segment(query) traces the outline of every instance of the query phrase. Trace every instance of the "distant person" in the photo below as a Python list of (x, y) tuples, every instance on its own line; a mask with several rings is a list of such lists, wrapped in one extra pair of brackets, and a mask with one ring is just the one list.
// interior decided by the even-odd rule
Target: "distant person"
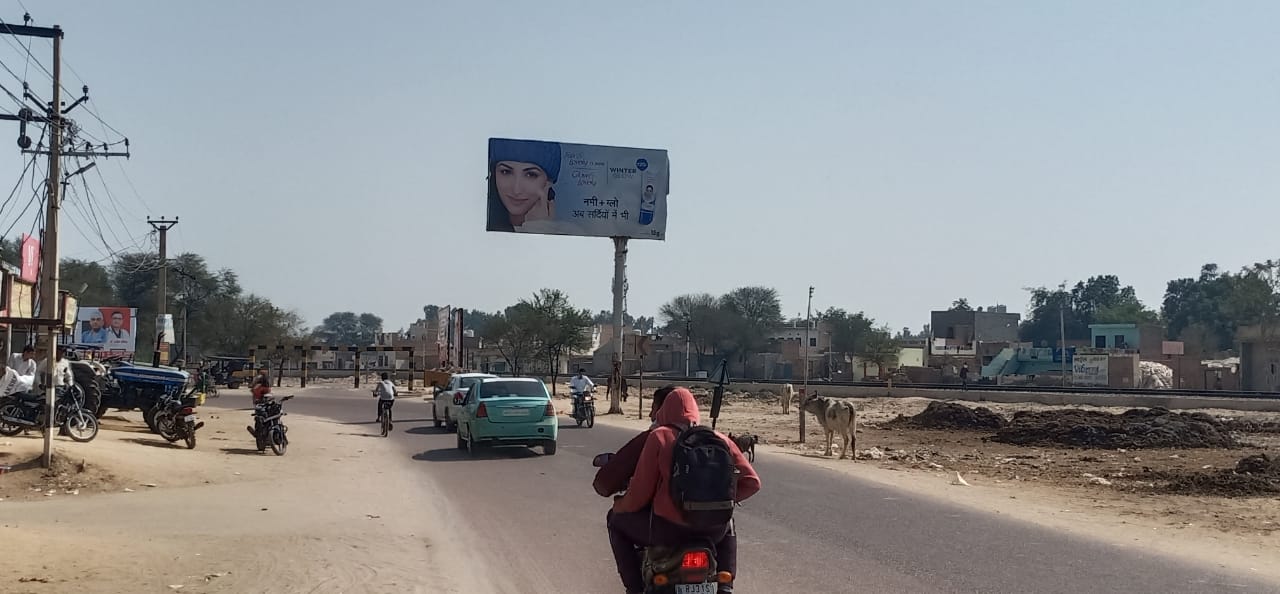
[(967, 389), (969, 372), (969, 367), (967, 363), (961, 365), (962, 366), (959, 372), (959, 376), (961, 381), (962, 387)]
[(93, 308), (88, 310), (88, 323), (89, 327), (81, 332), (80, 338), (80, 342), (86, 344), (99, 345), (106, 344), (108, 337), (108, 331), (105, 327), (104, 320), (100, 309)]
[[(71, 368), (70, 362), (65, 356), (65, 346), (60, 345), (56, 347), (55, 356), (55, 361), (53, 369), (53, 385), (54, 389), (70, 386), (74, 384), (74, 378)], [(48, 360), (47, 358), (37, 366), (37, 373), (42, 376), (47, 368)]]
[(265, 396), (271, 392), (270, 381), (266, 370), (262, 369), (259, 374), (255, 379), (252, 388), (253, 404), (259, 404)]
[(388, 419), (391, 419), (391, 412), (395, 402), (396, 390), (394, 383), (391, 381), (387, 372), (382, 372), (381, 379), (374, 390), (374, 394), (378, 399), (378, 404), (376, 422), (381, 422), (383, 413), (388, 414)]
[(38, 369), (39, 365), (35, 358), (35, 349), (33, 345), (25, 345), (21, 353), (11, 355), (8, 365), (17, 374), (23, 376), (34, 376)]

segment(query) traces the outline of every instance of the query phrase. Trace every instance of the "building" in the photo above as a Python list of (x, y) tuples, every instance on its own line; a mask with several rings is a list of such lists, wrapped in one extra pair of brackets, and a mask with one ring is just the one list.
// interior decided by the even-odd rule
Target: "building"
[[(1021, 314), (1007, 312), (1005, 306), (996, 306), (987, 311), (931, 311), (931, 339), (927, 359), (942, 358), (944, 362), (957, 364), (968, 363), (973, 367), (988, 364), (999, 350), (1017, 342)], [(997, 345), (993, 348), (983, 348), (984, 344)]]
[(1270, 329), (1255, 325), (1238, 328), (1237, 339), (1239, 351), (1239, 388), (1245, 391), (1280, 392), (1280, 330)]
[(1144, 360), (1158, 360), (1162, 354), (1162, 348), (1166, 332), (1164, 327), (1156, 324), (1117, 323), (1119, 324), (1092, 324), (1089, 327), (1091, 335), (1090, 347), (1097, 349), (1135, 351), (1142, 355)]

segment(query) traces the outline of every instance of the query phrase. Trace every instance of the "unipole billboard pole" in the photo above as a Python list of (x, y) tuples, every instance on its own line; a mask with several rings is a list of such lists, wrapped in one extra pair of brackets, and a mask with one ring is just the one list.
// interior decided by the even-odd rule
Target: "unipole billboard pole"
[(622, 414), (621, 401), (621, 365), (624, 349), (623, 327), (624, 323), (624, 301), (626, 282), (626, 262), (628, 237), (612, 237), (615, 246), (614, 257), (613, 300), (613, 334), (614, 342), (613, 363), (609, 382), (610, 398), (610, 408), (607, 414)]

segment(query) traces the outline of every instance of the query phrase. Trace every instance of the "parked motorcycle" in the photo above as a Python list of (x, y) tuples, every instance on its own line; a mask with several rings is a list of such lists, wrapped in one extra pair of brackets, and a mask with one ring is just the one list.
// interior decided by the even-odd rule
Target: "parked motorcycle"
[[(714, 544), (704, 539), (695, 538), (674, 547), (642, 547), (637, 552), (642, 561), (642, 574), (647, 594), (716, 594), (719, 583), (732, 584), (734, 576), (726, 571), (717, 571)], [(613, 453), (603, 453), (594, 457), (592, 463), (594, 467), (604, 467), (612, 457)]]
[(588, 428), (593, 428), (595, 419), (595, 398), (592, 390), (588, 390), (584, 392), (575, 392), (571, 395), (575, 406), (571, 416), (577, 423), (580, 428), (585, 423)]
[(293, 395), (285, 396), (278, 401), (269, 396), (263, 396), (261, 401), (256, 405), (253, 413), (254, 425), (246, 429), (255, 437), (257, 451), (262, 452), (269, 446), (277, 456), (283, 456), (286, 452), (288, 443), (287, 434), (287, 426), (282, 423), (281, 418), (287, 414), (282, 412), (282, 403), (293, 398)]
[[(0, 435), (14, 436), (26, 429), (39, 429), (43, 432), (47, 430), (46, 395), (30, 392), (17, 392), (0, 398)], [(79, 443), (93, 441), (98, 432), (98, 425), (96, 416), (84, 407), (84, 401), (78, 397), (80, 391), (61, 388), (57, 392), (54, 409), (55, 425), (60, 425), (63, 432)]]
[(163, 438), (172, 443), (184, 439), (188, 449), (194, 449), (196, 445), (195, 431), (204, 426), (203, 422), (198, 420), (195, 411), (198, 399), (190, 397), (180, 398), (166, 395), (157, 405), (158, 409), (153, 416), (156, 427), (156, 432)]

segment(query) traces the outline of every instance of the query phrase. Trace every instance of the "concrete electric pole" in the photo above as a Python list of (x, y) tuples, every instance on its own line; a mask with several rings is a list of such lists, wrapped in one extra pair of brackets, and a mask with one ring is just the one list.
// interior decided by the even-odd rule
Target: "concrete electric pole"
[(161, 347), (163, 332), (161, 321), (167, 312), (167, 271), (168, 267), (167, 254), (167, 231), (179, 223), (177, 216), (174, 220), (148, 218), (147, 222), (159, 233), (159, 257), (160, 263), (158, 289), (156, 326), (156, 335), (154, 343), (153, 360), (153, 367), (159, 367), (161, 358)]

